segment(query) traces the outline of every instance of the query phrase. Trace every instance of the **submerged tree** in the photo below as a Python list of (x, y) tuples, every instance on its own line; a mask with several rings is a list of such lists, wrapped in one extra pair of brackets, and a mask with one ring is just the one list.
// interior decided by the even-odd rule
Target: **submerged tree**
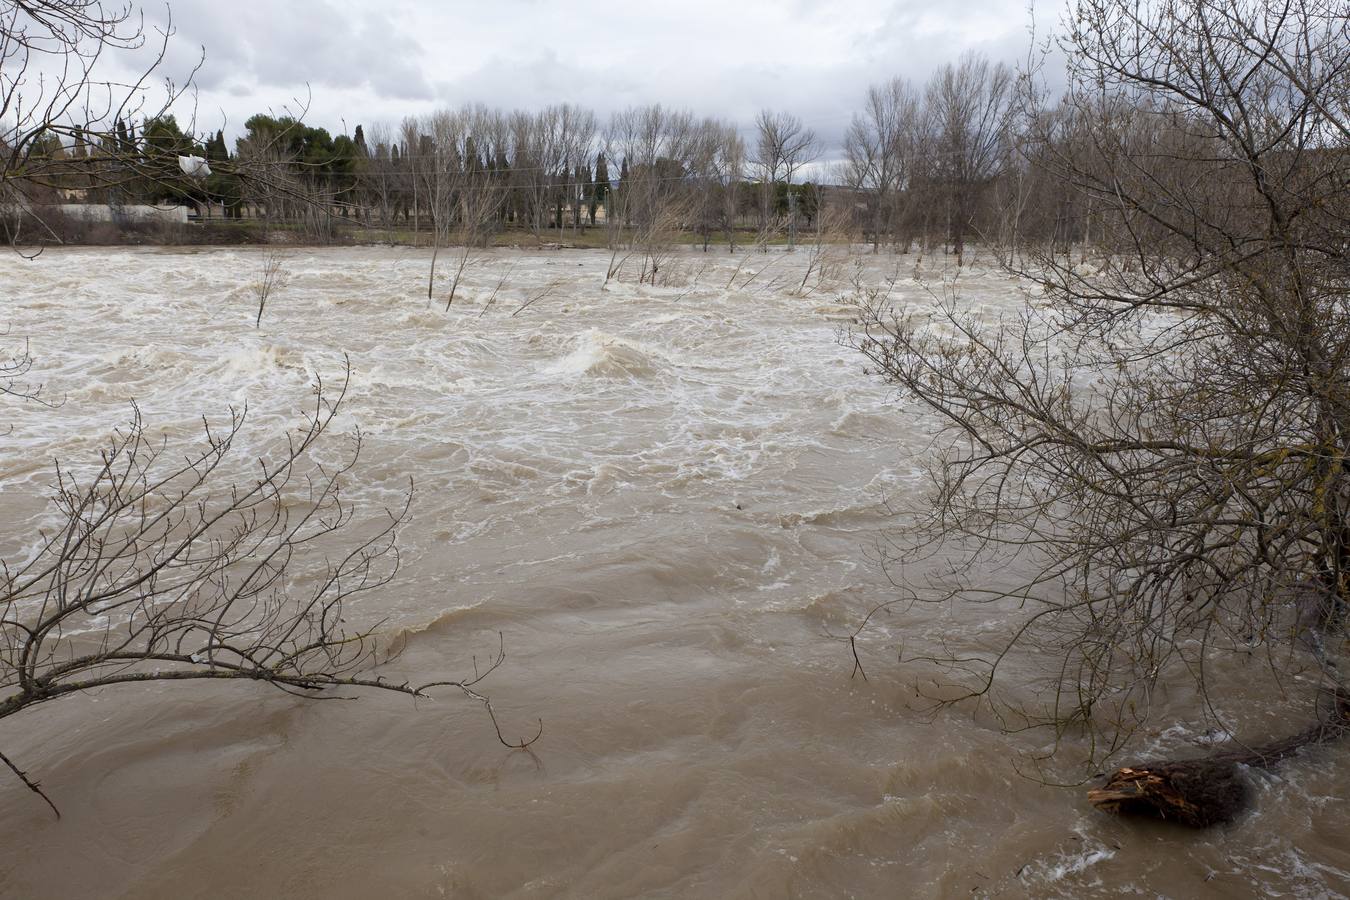
[[(0, 560), (0, 720), (62, 697), (96, 688), (140, 682), (232, 679), (256, 681), (298, 696), (330, 696), (333, 688), (367, 688), (423, 696), (433, 687), (450, 685), (492, 708), (472, 687), (504, 661), (500, 648), (470, 678), (419, 685), (387, 680), (369, 670), (393, 656), (374, 629), (347, 625), (351, 599), (386, 586), (398, 569), (397, 529), (406, 522), (412, 485), (402, 503), (365, 522), (342, 493), (360, 454), (359, 433), (345, 459), (334, 466), (316, 461), (313, 448), (333, 423), (347, 386), (345, 381), (335, 393), (319, 388), (303, 426), (274, 457), (257, 460), (255, 474), (245, 479), (229, 473), (232, 447), (246, 420), (242, 412), (233, 414), (222, 430), (206, 425), (202, 446), (183, 458), (149, 434), (139, 415), (114, 433), (96, 465), (88, 469), (57, 468), (53, 526), (41, 533), (36, 550), (14, 565)], [(1, 752), (0, 760), (40, 795), (42, 789)]]
[(672, 259), (675, 235), (690, 219), (696, 204), (691, 192), (691, 172), (700, 142), (701, 129), (688, 111), (672, 111), (657, 104), (626, 109), (612, 115), (606, 139), (606, 157), (622, 159), (619, 184), (610, 194), (605, 217), (611, 256), (604, 283), (619, 275), (630, 260), (637, 260), (638, 282), (656, 284)]
[(879, 250), (885, 235), (894, 231), (899, 213), (899, 196), (912, 182), (919, 152), (919, 132), (921, 128), (920, 97), (907, 80), (897, 77), (882, 85), (869, 87), (863, 113), (855, 113), (845, 137), (843, 175), (850, 186), (862, 192), (866, 209), (865, 231), (870, 234), (874, 250)]
[(981, 56), (967, 53), (958, 63), (942, 66), (927, 87), (926, 105), (930, 121), (932, 158), (927, 173), (945, 204), (949, 238), (959, 264), (963, 261), (966, 235), (974, 224), (981, 196), (1000, 170), (1011, 144), (1010, 112), (1013, 99), (1013, 72), (1005, 64), (992, 64)]
[[(223, 428), (206, 425), (202, 443), (186, 454), (154, 436), (136, 413), (89, 464), (57, 465), (46, 526), (0, 565), (0, 722), (54, 700), (96, 688), (152, 681), (249, 680), (304, 697), (330, 697), (343, 687), (421, 695), (435, 686), (453, 687), (492, 708), (473, 686), (504, 661), (500, 645), (470, 677), (418, 685), (388, 681), (370, 670), (390, 657), (374, 628), (348, 625), (349, 600), (384, 586), (398, 569), (397, 530), (407, 519), (407, 501), (365, 519), (343, 493), (360, 451), (360, 436), (338, 463), (323, 462), (315, 447), (333, 423), (346, 389), (346, 378), (335, 392), (319, 388), (302, 426), (278, 452), (241, 471), (232, 452), (245, 415), (234, 411)], [(140, 108), (146, 80), (162, 58), (162, 47), (142, 76), (130, 83), (100, 79), (100, 59), (107, 51), (141, 46), (131, 8), (107, 10), (94, 0), (0, 1), (0, 104), (13, 114), (0, 134), (0, 194), (11, 244), (24, 238), (21, 228), (55, 236), (38, 206), (63, 176), (84, 172), (108, 189), (142, 178), (170, 180), (166, 169), (151, 165), (124, 123), (124, 112)], [(28, 402), (44, 402), (26, 342), (0, 332), (0, 391), (0, 424)], [(11, 757), (0, 751), (0, 762), (56, 809), (46, 792)], [(70, 155), (59, 152), (63, 135), (101, 149)], [(54, 59), (58, 78), (25, 77)], [(255, 185), (269, 170), (249, 169)], [(280, 195), (303, 201), (304, 193), (281, 191)]]
[[(1076, 143), (1066, 148), (1054, 128), (1065, 116), (1029, 109), (1031, 155), (1096, 209), (1094, 265), (1076, 265), (1049, 251), (1029, 253), (1018, 273), (1034, 283), (1019, 314), (992, 323), (963, 308), (955, 291), (939, 299), (934, 312), (896, 311), (874, 296), (857, 342), (879, 372), (943, 421), (952, 440), (933, 465), (932, 507), (903, 545), (909, 554), (941, 546), (961, 559), (935, 589), (910, 583), (914, 598), (954, 598), (994, 604), (1016, 620), (1005, 641), (983, 653), (952, 654), (941, 660), (969, 690), (1008, 713), (1038, 720), (1047, 712), (999, 702), (995, 694), (1016, 659), (1047, 675), (1048, 721), (1092, 735), (1090, 757), (1110, 756), (1149, 715), (1159, 688), (1192, 685), (1209, 715), (1227, 712), (1214, 675), (1242, 671), (1245, 691), (1283, 691), (1299, 673), (1343, 697), (1342, 655), (1350, 595), (1350, 190), (1350, 21), (1343, 0), (1172, 0), (1140, 5), (1117, 0), (1073, 0), (1065, 20)], [(965, 564), (1004, 562), (1027, 567), (1014, 583), (960, 574)], [(1260, 655), (1266, 660), (1264, 683), (1247, 661)]]

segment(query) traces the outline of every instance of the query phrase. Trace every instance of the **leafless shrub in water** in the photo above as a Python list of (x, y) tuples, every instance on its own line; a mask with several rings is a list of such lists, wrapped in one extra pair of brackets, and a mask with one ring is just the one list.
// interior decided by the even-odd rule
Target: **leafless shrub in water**
[(266, 304), (274, 292), (284, 289), (289, 279), (289, 274), (284, 266), (284, 259), (280, 253), (274, 251), (267, 254), (264, 259), (259, 280), (252, 285), (252, 289), (257, 301), (257, 312), (255, 327), (260, 327), (261, 320)]
[[(856, 344), (876, 369), (944, 423), (951, 443), (933, 462), (932, 506), (898, 545), (906, 562), (940, 546), (960, 560), (929, 584), (902, 579), (906, 602), (953, 598), (994, 605), (1013, 618), (1008, 637), (988, 652), (952, 653), (933, 658), (963, 685), (960, 696), (988, 699), (1018, 722), (1086, 730), (1096, 759), (1111, 755), (1149, 715), (1161, 687), (1190, 685), (1213, 715), (1211, 672), (1263, 654), (1265, 669), (1242, 668), (1253, 685), (1264, 671), (1276, 696), (1299, 671), (1344, 695), (1342, 668), (1350, 578), (1350, 232), (1350, 25), (1341, 0), (1197, 0), (1138, 5), (1110, 0), (1075, 0), (1065, 22), (1074, 82), (1066, 103), (1073, 141), (1065, 141), (1065, 110), (1028, 106), (1029, 154), (1094, 206), (1097, 264), (1085, 267), (1047, 250), (1031, 251), (1016, 273), (1036, 285), (1019, 313), (991, 324), (962, 308), (958, 290), (943, 291), (930, 315), (867, 301)], [(1048, 678), (1048, 709), (1014, 709), (994, 696), (1016, 661)], [(977, 582), (963, 574), (969, 563), (1029, 567), (1012, 587)]]
[(831, 208), (822, 203), (816, 217), (815, 228), (810, 241), (806, 246), (807, 264), (800, 281), (796, 286), (796, 292), (804, 297), (834, 286), (843, 280), (844, 272), (851, 254), (851, 211)]
[[(246, 417), (235, 412), (221, 431), (204, 422), (203, 444), (184, 458), (150, 435), (139, 414), (113, 435), (96, 466), (86, 473), (57, 468), (54, 498), (56, 525), (40, 533), (35, 549), (20, 563), (0, 562), (0, 721), (47, 702), (91, 689), (150, 681), (249, 680), (308, 699), (344, 698), (343, 689), (374, 689), (422, 697), (435, 687), (451, 687), (482, 703), (492, 718), (491, 703), (474, 688), (505, 659), (500, 644), (469, 677), (421, 684), (389, 681), (370, 670), (391, 658), (375, 628), (350, 628), (347, 607), (353, 599), (386, 586), (399, 568), (397, 532), (407, 520), (412, 484), (400, 503), (364, 520), (342, 492), (362, 449), (359, 432), (345, 457), (335, 464), (318, 461), (314, 448), (333, 422), (346, 389), (346, 381), (333, 393), (319, 386), (302, 425), (278, 454), (258, 460), (255, 475), (241, 482), (223, 471)], [(0, 760), (56, 809), (39, 784), (2, 753)], [(521, 748), (534, 740), (508, 741), (502, 743)]]

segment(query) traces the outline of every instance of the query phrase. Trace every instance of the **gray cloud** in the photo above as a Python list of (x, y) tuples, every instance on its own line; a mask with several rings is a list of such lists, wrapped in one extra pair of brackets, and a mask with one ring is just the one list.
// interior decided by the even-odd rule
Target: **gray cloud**
[(168, 61), (171, 68), (184, 68), (204, 47), (206, 60), (196, 80), (202, 92), (242, 82), (264, 90), (278, 88), (296, 90), (307, 84), (337, 91), (370, 87), (377, 95), (396, 100), (423, 100), (432, 98), (421, 46), (407, 31), (375, 10), (336, 0), (311, 0), (305, 3), (264, 3), (245, 0), (225, 4), (203, 0), (176, 0), (172, 7), (172, 21), (175, 32)]
[(758, 109), (771, 106), (796, 112), (829, 140), (837, 140), (869, 84), (900, 74), (921, 82), (933, 69), (972, 48), (1011, 62), (1026, 55), (1029, 15), (1024, 0), (964, 0), (959, 4), (935, 4), (928, 0), (835, 0), (826, 4), (804, 0), (698, 0), (624, 7), (596, 0), (496, 0), (392, 0), (376, 5), (360, 0), (311, 0), (301, 4), (254, 0), (172, 0), (176, 34), (168, 60), (169, 72), (186, 71), (204, 46), (207, 60), (197, 77), (199, 125), (206, 128), (218, 108), (236, 130), (251, 112), (289, 107), (309, 96), (309, 120), (333, 129), (387, 121), (467, 102), (528, 109), (565, 101), (588, 106), (602, 116), (633, 104), (657, 102), (749, 125)]

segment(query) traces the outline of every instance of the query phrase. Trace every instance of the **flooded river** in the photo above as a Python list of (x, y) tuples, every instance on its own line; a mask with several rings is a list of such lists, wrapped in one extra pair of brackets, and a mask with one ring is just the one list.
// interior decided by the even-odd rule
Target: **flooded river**
[[(265, 456), (309, 397), (315, 372), (335, 380), (351, 358), (349, 397), (329, 439), (336, 450), (358, 426), (366, 439), (351, 496), (375, 512), (415, 479), (415, 499), (395, 582), (354, 602), (351, 618), (409, 637), (388, 674), (420, 681), (464, 675), (502, 639), (509, 659), (485, 684), (508, 738), (545, 730), (529, 754), (500, 746), (481, 707), (447, 690), (434, 701), (370, 694), (348, 703), (311, 703), (256, 685), (119, 687), (41, 707), (0, 723), (0, 749), (42, 781), (65, 814), (60, 820), (11, 776), (0, 778), (0, 894), (6, 897), (579, 898), (1262, 896), (1319, 897), (1350, 892), (1347, 751), (1324, 749), (1258, 780), (1258, 810), (1227, 829), (1200, 834), (1117, 820), (1089, 809), (1080, 790), (1046, 787), (1019, 774), (1019, 761), (1045, 749), (1045, 735), (1010, 735), (965, 710), (929, 716), (896, 652), (985, 640), (1004, 626), (983, 610), (924, 608), (890, 615), (866, 647), (869, 680), (855, 679), (844, 633), (893, 590), (875, 560), (876, 542), (923, 499), (922, 462), (933, 424), (894, 397), (838, 338), (850, 315), (837, 290), (800, 294), (805, 253), (751, 257), (684, 252), (671, 285), (603, 284), (608, 253), (493, 251), (475, 262), (451, 309), (425, 299), (427, 252), (370, 248), (285, 251), (286, 281), (253, 327), (264, 251), (68, 250), (0, 261), (0, 322), (27, 339), (54, 409), (6, 402), (0, 466), (0, 545), (12, 556), (46, 520), (53, 461), (89, 462), (135, 400), (151, 430), (188, 449), (204, 414), (216, 419), (247, 402), (251, 416), (238, 453)], [(963, 275), (964, 298), (990, 315), (1016, 307), (1017, 286), (995, 270)], [(898, 271), (897, 301), (926, 302), (909, 258), (863, 257), (857, 277), (870, 284)], [(1156, 740), (1183, 749), (1190, 737), (1163, 717)]]

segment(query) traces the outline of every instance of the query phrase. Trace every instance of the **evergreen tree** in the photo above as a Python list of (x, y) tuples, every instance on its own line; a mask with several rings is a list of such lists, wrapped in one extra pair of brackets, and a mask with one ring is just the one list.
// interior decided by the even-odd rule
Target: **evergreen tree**
[(807, 182), (797, 188), (797, 212), (804, 218), (806, 227), (814, 227), (816, 218), (819, 213), (821, 204), (821, 192), (815, 183)]
[[(148, 119), (142, 124), (141, 163), (145, 176), (138, 192), (143, 200), (153, 203), (196, 203), (202, 193), (182, 176), (178, 161), (179, 156), (194, 155), (203, 156), (206, 151), (195, 145), (190, 136), (182, 131), (172, 114)], [(134, 143), (134, 133), (128, 130)]]
[(595, 224), (597, 212), (597, 208), (601, 205), (607, 204), (611, 188), (609, 180), (605, 155), (602, 150), (597, 156), (594, 181), (589, 204), (589, 217), (591, 224)]
[(209, 162), (229, 162), (230, 156), (223, 134), (223, 130), (218, 130), (216, 134), (208, 143), (206, 148), (207, 152), (207, 158)]
[(216, 134), (208, 140), (205, 149), (205, 156), (212, 168), (212, 174), (207, 178), (206, 186), (209, 199), (222, 205), (226, 218), (237, 218), (241, 217), (242, 186), (237, 175), (226, 173), (221, 163), (229, 163), (230, 155), (222, 130), (218, 130)]
[(588, 165), (584, 161), (576, 166), (574, 176), (575, 187), (573, 192), (572, 215), (574, 232), (580, 225), (581, 211), (583, 205), (589, 205), (590, 197), (593, 191), (593, 186)]
[(335, 201), (341, 204), (341, 214), (345, 219), (349, 214), (349, 205), (357, 183), (357, 165), (364, 155), (358, 148), (354, 140), (346, 135), (340, 135), (332, 141), (331, 150), (327, 159), (322, 162), (322, 169), (328, 177), (329, 188)]
[(509, 189), (511, 178), (510, 164), (504, 146), (500, 143), (496, 149), (496, 161), (495, 165), (497, 190), (508, 191), (504, 202), (499, 204), (499, 216), (506, 222), (515, 222), (515, 209), (512, 193)]
[(410, 220), (410, 216), (407, 191), (404, 187), (403, 172), (403, 159), (408, 154), (400, 149), (400, 144), (392, 141), (390, 149), (390, 165), (397, 187), (394, 193), (393, 211), (392, 216), (396, 219), (400, 210), (402, 211), (405, 223)]

